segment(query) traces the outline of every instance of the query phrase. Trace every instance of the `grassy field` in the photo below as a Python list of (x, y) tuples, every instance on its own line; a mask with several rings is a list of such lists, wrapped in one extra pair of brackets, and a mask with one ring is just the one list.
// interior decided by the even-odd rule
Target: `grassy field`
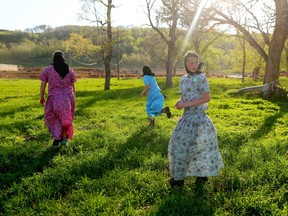
[[(75, 121), (75, 135), (68, 145), (57, 149), (51, 147), (52, 140), (43, 121), (43, 108), (39, 103), (39, 80), (12, 80), (0, 79), (0, 191), (0, 215), (149, 215), (204, 215), (288, 215), (288, 163), (286, 153), (288, 149), (288, 115), (287, 101), (278, 99), (264, 100), (260, 96), (248, 94), (242, 95), (233, 94), (234, 90), (242, 87), (256, 85), (251, 81), (247, 80), (244, 86), (239, 79), (209, 78), (212, 99), (210, 103), (208, 114), (214, 122), (218, 132), (219, 146), (225, 166), (218, 177), (209, 178), (209, 183), (199, 188), (194, 185), (195, 178), (186, 178), (184, 189), (172, 189), (167, 182), (169, 176), (168, 171), (167, 148), (170, 136), (182, 112), (175, 109), (174, 105), (178, 98), (179, 77), (174, 79), (174, 87), (166, 90), (164, 78), (158, 78), (158, 83), (167, 97), (166, 104), (172, 108), (172, 118), (168, 119), (163, 115), (156, 119), (156, 127), (149, 129), (145, 109), (145, 99), (138, 96), (143, 89), (142, 79), (111, 79), (111, 91), (103, 91), (104, 79), (80, 79), (77, 83), (77, 105)], [(282, 79), (282, 84), (288, 88), (288, 80)]]

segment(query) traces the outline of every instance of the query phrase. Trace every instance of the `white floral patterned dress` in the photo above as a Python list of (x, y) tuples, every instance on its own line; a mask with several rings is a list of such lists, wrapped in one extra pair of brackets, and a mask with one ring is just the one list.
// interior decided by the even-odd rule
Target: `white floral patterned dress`
[[(212, 176), (217, 176), (220, 168), (224, 167), (221, 155), (218, 149), (218, 143), (216, 131), (214, 124), (205, 112), (208, 108), (208, 104), (206, 103), (201, 105), (193, 107), (185, 108), (184, 112), (174, 130), (169, 143), (168, 149), (169, 169), (171, 177), (175, 180), (182, 180), (187, 176), (207, 177)], [(181, 78), (180, 87), (180, 91), (183, 101), (191, 101), (199, 98), (204, 94), (210, 91), (207, 79), (206, 79), (204, 74), (185, 75)]]

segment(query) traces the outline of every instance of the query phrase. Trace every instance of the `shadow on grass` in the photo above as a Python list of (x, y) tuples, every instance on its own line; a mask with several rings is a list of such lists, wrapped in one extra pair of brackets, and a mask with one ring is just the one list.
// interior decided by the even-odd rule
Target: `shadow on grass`
[(13, 109), (6, 110), (8, 111), (0, 112), (0, 117), (12, 116), (19, 112), (23, 112), (29, 109), (30, 108), (32, 107), (29, 105), (25, 106), (21, 106)]
[(199, 215), (212, 216), (215, 212), (215, 208), (213, 202), (209, 196), (206, 190), (206, 185), (202, 184), (196, 184), (192, 186), (192, 190), (190, 190), (186, 187), (182, 188), (173, 188), (168, 196), (164, 199), (162, 201), (160, 205), (157, 210), (155, 215), (159, 216), (174, 215)]
[(258, 129), (258, 130), (251, 134), (250, 138), (255, 139), (260, 139), (271, 131), (278, 119), (282, 118), (287, 112), (287, 102), (283, 101), (270, 101), (272, 102), (280, 107), (280, 111), (271, 116), (269, 116), (264, 120), (262, 124)]
[(147, 159), (152, 153), (159, 153), (163, 155), (167, 154), (168, 139), (156, 133), (158, 132), (152, 128), (143, 126), (135, 133), (129, 137), (127, 141), (123, 144), (119, 144), (115, 145), (111, 144), (108, 148), (108, 153), (102, 158), (96, 161), (96, 164), (88, 164), (86, 163), (78, 167), (74, 167), (73, 173), (75, 173), (80, 176), (86, 176), (90, 178), (95, 179), (102, 178), (103, 174), (116, 168), (134, 169), (143, 166), (143, 161)]
[(76, 92), (76, 100), (77, 100), (75, 116), (80, 115), (85, 108), (90, 108), (97, 104), (97, 102), (101, 103), (102, 105), (103, 101), (104, 101), (108, 103), (112, 100), (116, 100), (116, 101), (120, 99), (123, 100), (131, 100), (131, 98), (135, 97), (135, 98), (139, 97), (142, 88), (129, 88), (127, 89), (123, 89), (104, 91), (105, 90), (85, 91), (81, 90)]
[[(91, 96), (95, 97), (95, 100), (110, 100), (127, 99), (131, 100), (131, 97), (139, 97), (140, 94), (142, 89), (144, 88), (138, 87), (133, 87), (135, 88), (118, 89), (106, 91), (102, 90), (92, 90), (94, 91), (79, 90), (77, 91), (76, 96), (78, 98), (93, 97)], [(80, 107), (83, 107), (81, 106), (83, 105), (79, 104)]]
[[(42, 118), (44, 125), (44, 114), (40, 114), (30, 119), (20, 119), (20, 121), (8, 121), (0, 125), (0, 131), (2, 131), (5, 136), (0, 146), (0, 190), (2, 190), (9, 187), (15, 183), (19, 183), (21, 180), (23, 178), (31, 176), (35, 173), (42, 172), (44, 167), (49, 165), (52, 158), (57, 154), (59, 150), (51, 147), (44, 146), (39, 143), (46, 142), (49, 136), (48, 130), (45, 126), (45, 132), (38, 131), (36, 134), (30, 132), (39, 129), (37, 124), (34, 122)], [(6, 114), (13, 115), (17, 114), (17, 112), (24, 112), (23, 107), (15, 109), (6, 112)], [(25, 106), (26, 113), (29, 106)], [(50, 140), (49, 142), (49, 146), (51, 145)]]
[[(105, 174), (116, 169), (122, 169), (127, 170), (143, 167), (143, 161), (153, 153), (166, 154), (168, 141), (166, 137), (157, 134), (157, 129), (142, 126), (124, 143), (114, 144), (108, 145), (107, 154), (101, 158), (93, 157), (88, 160), (83, 159), (83, 161), (69, 166), (53, 166), (53, 172), (47, 173), (41, 178), (26, 179), (23, 183), (12, 186), (10, 184), (14, 182), (17, 183), (21, 180), (21, 178), (43, 170), (43, 167), (48, 166), (54, 155), (58, 153), (59, 149), (54, 150), (50, 148), (37, 157), (33, 157), (31, 151), (29, 155), (20, 152), (16, 157), (13, 153), (5, 155), (8, 159), (14, 157), (15, 161), (18, 161), (16, 165), (10, 168), (12, 170), (2, 170), (1, 180), (5, 179), (4, 187), (12, 187), (8, 190), (13, 192), (9, 193), (6, 199), (8, 199), (7, 203), (13, 202), (13, 197), (17, 195), (18, 191), (25, 196), (25, 204), (20, 204), (26, 206), (30, 203), (36, 203), (43, 199), (47, 199), (47, 197), (57, 199), (60, 197), (64, 197), (71, 192), (71, 191), (84, 176), (93, 179), (100, 179)], [(77, 150), (77, 145), (71, 144), (72, 145), (66, 148), (61, 148), (59, 154), (63, 155), (68, 154)], [(44, 187), (49, 191), (37, 193), (37, 199), (28, 191), (36, 191)], [(155, 169), (165, 169), (166, 164), (163, 164), (162, 167), (155, 167)], [(7, 204), (3, 200), (0, 204)], [(5, 210), (0, 208), (0, 212)], [(16, 206), (12, 208), (18, 208)]]
[[(8, 150), (2, 149), (2, 152), (0, 168), (1, 173), (0, 178), (1, 183), (0, 188), (1, 190), (9, 187), (15, 183), (20, 183), (21, 179), (32, 175), (37, 172), (43, 172), (44, 167), (48, 166), (52, 158), (59, 152), (59, 148), (48, 147), (46, 150), (39, 154), (39, 149), (34, 150), (37, 152), (32, 151), (26, 152), (14, 150)], [(3, 153), (7, 152), (4, 156)]]
[[(5, 195), (3, 193), (0, 197), (2, 197), (0, 200), (0, 214), (5, 212), (5, 202), (12, 199), (18, 196), (17, 194), (6, 194), (6, 193), (10, 191), (13, 187), (20, 188), (21, 183), (22, 179), (31, 176), (35, 173), (43, 171), (44, 167), (49, 166), (50, 162), (55, 155), (58, 154), (59, 149), (52, 147), (48, 148), (39, 155), (39, 148), (36, 153), (31, 151), (27, 153), (28, 152), (10, 152), (5, 154), (5, 159), (2, 153), (0, 163), (0, 190), (4, 192), (6, 189)], [(21, 191), (22, 190), (27, 190), (26, 189), (22, 187)]]
[[(44, 123), (44, 114), (40, 114), (40, 115), (34, 117), (36, 118), (22, 120), (20, 121), (15, 121), (9, 122), (9, 121), (6, 123), (2, 123), (0, 126), (0, 130), (12, 132), (12, 133), (18, 130), (23, 134), (25, 134), (26, 133), (28, 128), (33, 125), (34, 120), (43, 120), (43, 125)], [(16, 113), (14, 112), (10, 114), (12, 115)]]

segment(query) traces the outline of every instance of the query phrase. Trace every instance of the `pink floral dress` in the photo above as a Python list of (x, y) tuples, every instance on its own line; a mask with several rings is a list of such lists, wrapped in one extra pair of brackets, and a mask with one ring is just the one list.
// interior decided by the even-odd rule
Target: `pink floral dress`
[(72, 125), (74, 117), (76, 101), (75, 96), (73, 90), (73, 83), (76, 82), (76, 78), (75, 74), (72, 69), (69, 68), (68, 74), (63, 78), (57, 73), (52, 64), (43, 70), (39, 78), (40, 80), (48, 83), (48, 97), (44, 107), (45, 115), (45, 123), (54, 139), (55, 140), (61, 140), (62, 131), (66, 129), (67, 131), (67, 138), (71, 139), (73, 135), (73, 125)]

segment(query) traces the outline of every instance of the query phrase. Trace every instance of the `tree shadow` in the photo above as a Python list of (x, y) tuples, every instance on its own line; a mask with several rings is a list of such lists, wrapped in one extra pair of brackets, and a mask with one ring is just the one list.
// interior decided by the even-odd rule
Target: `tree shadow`
[(21, 106), (16, 108), (10, 109), (6, 111), (2, 112), (0, 112), (0, 117), (5, 117), (9, 115), (10, 116), (14, 115), (19, 112), (24, 112), (24, 111), (29, 109), (30, 108), (32, 107), (29, 105), (25, 106)]
[[(0, 180), (1, 183), (0, 188), (2, 190), (9, 187), (15, 183), (20, 183), (21, 179), (32, 175), (37, 172), (43, 172), (44, 167), (49, 166), (50, 162), (55, 155), (58, 154), (60, 148), (49, 147), (45, 150), (39, 154), (39, 148), (34, 151), (22, 152), (24, 151), (19, 151), (9, 148), (11, 149), (4, 148), (2, 147), (2, 156), (0, 167), (0, 173), (1, 171)], [(30, 144), (28, 141), (26, 144)], [(39, 144), (34, 144), (35, 146)], [(3, 151), (4, 153), (6, 155), (3, 155)]]
[[(12, 134), (16, 140), (16, 138), (17, 135), (25, 139), (25, 141), (24, 142), (33, 140), (37, 140), (47, 135), (42, 135), (39, 137), (35, 137), (35, 135), (31, 135), (31, 133), (29, 130), (34, 127), (35, 124), (32, 123), (36, 120), (38, 120), (43, 119), (43, 123), (44, 125), (44, 114), (41, 114), (31, 119), (27, 119), (19, 121), (14, 121), (0, 124), (0, 131), (6, 131), (6, 132), (5, 136), (7, 136), (9, 133), (12, 137)], [(6, 144), (3, 142), (5, 141), (5, 137), (4, 137), (4, 141), (1, 142), (4, 144)], [(11, 115), (16, 114), (14, 111)], [(0, 146), (1, 148), (1, 144)]]
[(144, 88), (138, 87), (131, 87), (133, 88), (118, 89), (106, 91), (102, 90), (95, 90), (91, 91), (83, 90), (78, 90), (76, 94), (77, 99), (78, 98), (93, 97), (91, 96), (95, 97), (95, 100), (100, 100), (98, 101), (105, 100), (112, 100), (125, 99), (123, 100), (129, 99), (130, 101), (131, 97), (139, 97), (140, 94), (142, 89)]
[[(49, 136), (48, 130), (47, 128), (47, 132), (37, 131), (36, 134), (30, 132), (35, 130), (35, 120), (44, 119), (44, 114), (39, 115), (29, 119), (21, 119), (21, 121), (15, 121), (2, 123), (0, 126), (0, 131), (6, 132), (3, 140), (0, 146), (1, 151), (0, 152), (0, 190), (7, 188), (15, 183), (19, 183), (21, 179), (32, 175), (36, 172), (42, 172), (44, 167), (49, 165), (52, 158), (57, 154), (59, 150), (55, 148), (44, 146), (46, 145), (40, 145), (40, 142), (47, 141)], [(14, 115), (18, 112), (23, 112), (23, 107), (20, 107), (7, 112), (4, 114)], [(25, 106), (27, 110), (30, 106)]]
[[(168, 143), (168, 139), (161, 136), (157, 139), (157, 144), (154, 138), (157, 132), (153, 129), (143, 126), (138, 129), (125, 143), (121, 144), (113, 145), (107, 150), (107, 154), (101, 158), (89, 158), (92, 160), (84, 160), (80, 163), (75, 164), (75, 166), (54, 166), (54, 172), (50, 175), (46, 175), (41, 182), (35, 182), (36, 186), (25, 183), (16, 187), (17, 188), (26, 187), (32, 187), (22, 193), (27, 196), (26, 202), (38, 202), (39, 200), (27, 193), (39, 185), (45, 184), (49, 185), (51, 195), (48, 197), (58, 199), (59, 196), (64, 197), (73, 190), (77, 184), (84, 176), (95, 180), (100, 179), (107, 173), (116, 169), (136, 169), (143, 166), (143, 161), (147, 159), (151, 153), (155, 153), (166, 154), (167, 149), (167, 145), (162, 145)], [(64, 155), (67, 153), (76, 151), (77, 145), (72, 143), (72, 145), (65, 148), (51, 148), (47, 149), (38, 156), (34, 157), (32, 151), (28, 154), (20, 151), (20, 154), (16, 155), (12, 152), (5, 155), (8, 158), (15, 160), (15, 165), (6, 167), (4, 163), (1, 167), (1, 182), (3, 182), (1, 189), (12, 187), (12, 183), (20, 183), (22, 178), (33, 175), (33, 173), (42, 172), (44, 167), (51, 165), (50, 163), (54, 155), (59, 154)], [(5, 199), (11, 199), (15, 196), (15, 192), (8, 195)], [(46, 197), (48, 193), (43, 193), (42, 196)], [(0, 204), (5, 204), (4, 201), (0, 201)], [(38, 148), (35, 152), (40, 152)], [(5, 210), (0, 208), (0, 212)], [(57, 183), (57, 187), (53, 186)]]
[(261, 138), (270, 132), (271, 130), (275, 125), (278, 119), (282, 118), (287, 112), (288, 111), (287, 107), (287, 103), (288, 102), (276, 100), (278, 101), (270, 101), (272, 102), (280, 107), (280, 108), (279, 112), (275, 113), (273, 116), (269, 116), (264, 120), (262, 124), (255, 132), (250, 135), (250, 138), (256, 140)]
[(200, 215), (210, 216), (214, 215), (215, 211), (215, 207), (211, 198), (208, 192), (205, 184), (196, 184), (191, 187), (185, 186), (182, 188), (172, 188), (169, 194), (162, 200), (160, 205), (157, 210), (155, 215), (159, 216), (174, 215), (176, 216), (181, 215), (197, 215), (202, 216)]
[[(143, 160), (148, 158), (153, 153), (162, 155), (167, 158), (167, 149), (169, 141), (169, 137), (161, 136), (156, 139), (158, 131), (152, 128), (143, 126), (127, 139), (125, 143), (114, 148), (109, 149), (108, 154), (99, 160), (96, 164), (86, 163), (78, 167), (74, 167), (71, 171), (75, 177), (71, 178), (77, 181), (76, 178), (81, 178), (82, 175), (92, 179), (101, 179), (106, 173), (123, 166), (126, 169), (130, 170), (143, 167), (144, 162)], [(171, 189), (170, 193), (162, 200), (160, 206), (158, 207), (156, 215), (206, 215), (208, 216), (213, 215), (214, 211), (213, 203), (209, 199), (205, 186), (206, 185), (192, 185), (192, 191), (189, 182), (184, 190), (175, 189)], [(167, 169), (167, 164), (161, 164), (163, 165), (153, 167), (149, 166), (149, 169), (162, 170)]]
[(76, 101), (80, 100), (82, 102), (77, 102), (76, 107), (75, 116), (80, 115), (81, 115), (82, 111), (87, 108), (92, 107), (97, 104), (97, 102), (101, 103), (104, 101), (111, 101), (115, 100), (116, 101), (120, 99), (123, 101), (124, 100), (131, 100), (131, 98), (135, 97), (135, 99), (138, 98), (142, 88), (137, 87), (133, 88), (132, 88), (113, 90), (106, 91), (102, 90), (97, 90), (91, 91), (81, 90), (77, 91), (76, 96)]
[[(106, 172), (113, 170), (117, 167), (122, 164), (126, 168), (131, 169), (135, 169), (141, 167), (146, 156), (148, 157), (153, 153), (159, 153), (163, 155), (167, 155), (167, 150), (168, 138), (162, 137), (157, 135), (157, 131), (152, 129), (150, 127), (144, 126), (139, 128), (137, 132), (130, 136), (124, 144), (120, 144), (116, 147), (112, 145), (108, 150), (110, 152), (94, 164), (84, 164), (80, 166), (74, 168), (73, 173), (77, 173), (79, 176), (83, 175), (93, 179), (98, 179), (102, 177)], [(154, 139), (158, 136), (157, 140)]]
[[(15, 147), (2, 147), (0, 165), (0, 170), (1, 174), (0, 177), (1, 187), (0, 185), (1, 190), (9, 187), (14, 183), (19, 183), (21, 179), (32, 175), (36, 172), (42, 172), (44, 167), (49, 166), (53, 157), (59, 153), (60, 148), (55, 148), (49, 147), (41, 153), (39, 154), (40, 149), (36, 147), (39, 143), (34, 142), (32, 141), (23, 141), (28, 145), (33, 144), (35, 147), (35, 151), (30, 147), (24, 150), (26, 151), (21, 151)], [(86, 107), (93, 106), (98, 100), (118, 100), (119, 98), (124, 99), (130, 99), (134, 96), (138, 98), (141, 88), (132, 88), (126, 89), (103, 91), (77, 91), (77, 97), (94, 97), (76, 106), (79, 109), (85, 109)], [(76, 173), (86, 175), (96, 178), (100, 177), (105, 172), (112, 169), (115, 165), (114, 161), (118, 161), (125, 157), (125, 152), (130, 149), (135, 148), (131, 145), (125, 149), (124, 145), (117, 150), (113, 149), (106, 157), (102, 159), (96, 167), (100, 167), (93, 175), (95, 166), (89, 167), (82, 167), (84, 170), (73, 170), (72, 173)], [(33, 120), (32, 119), (15, 122), (9, 122), (0, 125), (0, 130), (20, 130), (24, 135), (27, 128)], [(23, 106), (6, 112), (2, 112), (1, 115), (14, 115), (19, 112), (29, 109), (32, 106)], [(44, 114), (42, 114), (33, 119), (35, 119), (39, 119), (44, 118)], [(42, 136), (48, 137), (48, 133)], [(146, 129), (141, 129), (141, 133)]]

